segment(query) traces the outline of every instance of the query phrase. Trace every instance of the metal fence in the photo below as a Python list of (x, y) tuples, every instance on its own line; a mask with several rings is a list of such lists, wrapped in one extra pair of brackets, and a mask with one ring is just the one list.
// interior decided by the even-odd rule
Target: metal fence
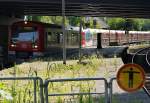
[[(0, 80), (33, 80), (34, 86), (34, 103), (37, 103), (37, 95), (36, 90), (37, 86), (36, 82), (39, 81), (39, 85), (40, 89), (39, 93), (40, 95), (40, 103), (49, 103), (49, 96), (66, 96), (81, 95), (87, 95), (100, 94), (104, 94), (105, 102), (106, 103), (112, 103), (113, 87), (113, 81), (117, 79), (115, 77), (111, 78), (110, 79), (109, 81), (104, 78), (75, 78), (71, 79), (73, 78), (61, 79), (49, 79), (45, 80), (44, 84), (43, 81), (40, 77), (1, 77)], [(84, 93), (59, 93), (61, 94), (57, 93), (49, 93), (49, 89), (48, 87), (50, 83), (63, 82), (71, 82), (73, 81), (77, 82), (77, 81), (81, 82), (82, 81), (102, 81), (104, 84), (104, 93), (93, 92), (89, 93), (90, 92)], [(146, 88), (144, 86), (143, 88), (146, 94), (150, 95)], [(146, 77), (146, 80), (150, 80), (150, 77)], [(43, 90), (44, 88), (44, 92)]]
[(71, 79), (52, 79), (46, 80), (44, 84), (45, 86), (44, 87), (45, 95), (45, 99), (46, 103), (49, 103), (49, 101), (48, 97), (51, 96), (59, 96), (74, 95), (87, 95), (91, 94), (89, 95), (96, 94), (102, 94), (100, 93), (95, 93), (97, 92), (93, 93), (72, 93), (58, 94), (51, 94), (53, 93), (49, 94), (48, 90), (49, 92), (48, 87), (49, 83), (52, 82), (50, 83), (55, 82), (61, 82), (76, 81), (88, 81), (92, 80), (96, 81), (94, 80), (103, 81), (104, 82), (105, 88), (104, 97), (105, 95), (105, 103), (108, 103), (108, 99), (109, 101), (108, 96), (108, 84), (106, 79), (104, 78), (75, 78)]
[[(107, 103), (113, 103), (112, 99), (113, 93), (113, 83), (116, 79), (116, 77), (112, 77), (108, 83), (108, 94), (109, 98), (108, 96), (109, 100), (108, 99), (109, 102)], [(144, 85), (143, 89), (146, 94), (150, 97), (150, 94), (146, 87)], [(146, 77), (146, 81), (149, 81), (150, 79), (150, 77)]]
[(37, 103), (37, 99), (36, 86), (37, 88), (36, 82), (39, 81), (40, 85), (39, 83), (40, 91), (40, 102), (43, 103), (44, 103), (43, 90), (43, 80), (39, 77), (0, 77), (0, 80), (15, 80), (13, 81), (18, 80), (33, 80), (34, 86), (34, 103)]
[[(147, 95), (150, 97), (150, 94), (146, 87), (144, 86), (143, 88)], [(150, 77), (146, 77), (146, 80), (149, 81), (150, 81)], [(150, 89), (149, 87), (148, 89)]]
[(113, 89), (112, 85), (113, 87), (113, 81), (117, 79), (114, 77), (112, 78), (111, 78), (108, 84), (109, 86), (109, 91), (108, 89), (109, 95), (109, 102), (107, 103), (112, 103), (112, 99)]

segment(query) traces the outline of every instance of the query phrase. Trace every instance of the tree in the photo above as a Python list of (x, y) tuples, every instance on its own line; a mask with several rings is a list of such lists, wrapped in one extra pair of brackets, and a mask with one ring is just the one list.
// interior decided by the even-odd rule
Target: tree
[(69, 24), (73, 26), (79, 26), (80, 24), (80, 19), (82, 18), (74, 16), (70, 16), (68, 17), (67, 17), (69, 21)]
[(108, 24), (110, 28), (110, 29), (117, 30), (124, 30), (125, 19), (121, 18), (108, 18), (106, 21)]
[(144, 19), (141, 24), (142, 25), (141, 28), (142, 31), (146, 31), (150, 30), (150, 20), (148, 19)]
[[(62, 23), (62, 17), (60, 16), (28, 16), (28, 20), (37, 21), (43, 22), (46, 23), (58, 24), (61, 25)], [(65, 22), (67, 26), (68, 24), (69, 23), (67, 17)]]
[(110, 27), (110, 29), (118, 30), (116, 29), (121, 30), (127, 30), (125, 29), (130, 30), (136, 30), (136, 31), (140, 30), (144, 30), (144, 27), (143, 26), (148, 23), (149, 20), (150, 22), (150, 20), (138, 19), (132, 18), (128, 19), (122, 18), (107, 18), (107, 22)]

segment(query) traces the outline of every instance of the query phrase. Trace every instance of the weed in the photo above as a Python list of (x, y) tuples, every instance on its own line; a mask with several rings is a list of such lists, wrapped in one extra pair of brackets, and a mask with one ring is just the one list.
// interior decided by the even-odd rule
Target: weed
[[(105, 63), (105, 67), (109, 66), (108, 65), (100, 56), (100, 58), (96, 58), (98, 57), (94, 55), (93, 56), (86, 58), (88, 57), (83, 57), (82, 60), (88, 62), (84, 65), (85, 64), (79, 64), (74, 62), (75, 60), (65, 65), (61, 64), (63, 63), (48, 61), (50, 62), (44, 62), (41, 58), (36, 61), (28, 63), (24, 63), (21, 65), (15, 65), (12, 72), (13, 76), (22, 76), (26, 75), (29, 77), (39, 76), (40, 77), (44, 79), (63, 78), (68, 78), (87, 77), (94, 77), (99, 69), (99, 67)], [(16, 82), (12, 83), (12, 86), (7, 86), (4, 84), (0, 84), (0, 88), (6, 88), (5, 90), (11, 93), (11, 94), (13, 98), (12, 103), (32, 103), (33, 101), (33, 83), (32, 81), (24, 82), (18, 81), (14, 81)], [(83, 81), (81, 82), (70, 82), (54, 83), (50, 83), (48, 87), (49, 93), (82, 93), (80, 92), (86, 93), (95, 91), (95, 81)], [(73, 98), (69, 97), (68, 98), (64, 97), (55, 97), (55, 99), (50, 97), (50, 101), (54, 101), (56, 103), (64, 103), (64, 101), (72, 101), (82, 103), (94, 103), (93, 96), (92, 96), (89, 94), (85, 96), (83, 95), (77, 96), (73, 96)], [(39, 84), (40, 83), (36, 82), (37, 87), (36, 89), (37, 95), (39, 92)], [(102, 97), (98, 97), (102, 100), (100, 101), (104, 101)], [(109, 72), (106, 72), (106, 76), (107, 74)], [(115, 64), (115, 63), (116, 62), (112, 63)], [(10, 70), (12, 69), (11, 67)], [(21, 87), (22, 89), (19, 88)], [(5, 102), (8, 103), (10, 102)]]

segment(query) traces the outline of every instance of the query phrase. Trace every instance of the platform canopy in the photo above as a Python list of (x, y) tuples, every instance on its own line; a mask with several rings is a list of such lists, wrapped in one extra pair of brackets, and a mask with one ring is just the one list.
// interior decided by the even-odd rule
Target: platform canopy
[[(64, 0), (65, 2), (65, 15), (70, 16), (96, 16), (117, 17), (123, 17), (146, 18), (150, 18), (150, 0)], [(3, 15), (46, 15), (57, 16), (62, 15), (62, 0), (0, 0), (0, 14)]]

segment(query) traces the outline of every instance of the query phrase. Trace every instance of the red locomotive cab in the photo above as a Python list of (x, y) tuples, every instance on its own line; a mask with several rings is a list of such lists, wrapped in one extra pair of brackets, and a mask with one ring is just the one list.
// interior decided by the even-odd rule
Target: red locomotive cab
[(29, 56), (34, 56), (32, 55), (39, 53), (37, 52), (42, 52), (44, 48), (44, 39), (43, 41), (44, 36), (43, 33), (44, 35), (44, 30), (43, 26), (34, 22), (26, 22), (23, 21), (15, 23), (11, 26), (11, 28), (9, 36), (9, 52), (10, 54), (14, 54), (18, 56), (22, 55)]

